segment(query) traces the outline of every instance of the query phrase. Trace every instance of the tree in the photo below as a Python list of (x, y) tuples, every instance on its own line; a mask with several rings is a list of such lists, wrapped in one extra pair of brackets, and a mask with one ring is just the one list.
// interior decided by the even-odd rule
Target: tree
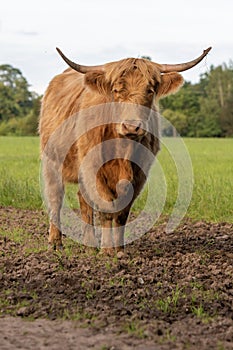
[[(233, 72), (232, 65), (229, 65), (229, 68), (224, 62), (224, 64), (215, 68), (212, 66), (210, 72), (205, 75), (205, 82), (203, 91), (203, 95), (200, 99), (200, 107), (199, 118), (200, 122), (198, 128), (200, 134), (196, 136), (228, 136), (233, 135), (232, 128), (232, 116), (233, 94)], [(201, 82), (203, 85), (203, 77)]]
[(20, 70), (11, 66), (6, 64), (0, 66), (0, 135), (37, 135), (38, 119), (39, 114), (41, 97), (35, 93), (30, 91), (28, 82), (23, 76)]
[(220, 116), (220, 123), (222, 131), (222, 135), (227, 137), (232, 136), (233, 136), (233, 107), (232, 109), (233, 101), (233, 92), (230, 97), (227, 99), (226, 100), (223, 108), (222, 109)]
[[(179, 117), (179, 112), (187, 117), (187, 125), (182, 130), (182, 136), (199, 137), (210, 137), (233, 136), (233, 64), (231, 61), (228, 65), (224, 63), (220, 66), (216, 67), (211, 66), (210, 71), (202, 75), (201, 75), (199, 83), (193, 85), (186, 82), (181, 90), (174, 96), (169, 96), (161, 101), (162, 113), (164, 114), (168, 113), (168, 118), (174, 119), (174, 115), (171, 114), (171, 111)], [(178, 120), (173, 122), (175, 127)], [(179, 121), (183, 118), (177, 117)]]
[(146, 59), (150, 61), (152, 61), (151, 57), (146, 55), (141, 56), (142, 59)]
[(183, 136), (187, 134), (188, 123), (187, 116), (183, 113), (179, 111), (173, 111), (169, 109), (166, 109), (163, 113), (163, 117), (171, 123), (165, 123), (165, 127), (163, 130), (163, 134), (167, 136), (177, 136), (177, 132), (180, 136)]
[(12, 118), (23, 117), (28, 113), (32, 106), (32, 94), (29, 90), (29, 85), (19, 69), (13, 67), (10, 65), (6, 64), (4, 65), (0, 65), (0, 121), (6, 121)]
[(199, 89), (194, 85), (189, 82), (185, 82), (184, 85), (179, 92), (175, 95), (171, 95), (162, 100), (161, 101), (161, 109), (163, 115), (167, 113), (166, 110), (170, 110), (169, 114), (173, 120), (175, 128), (178, 122), (174, 122), (174, 117), (171, 116), (171, 111), (176, 112), (177, 118), (183, 120), (182, 122), (183, 124), (185, 119), (185, 127), (179, 128), (179, 125), (177, 129), (183, 136), (196, 136), (196, 129), (198, 114), (200, 107), (199, 101), (200, 93)]
[(40, 112), (41, 102), (41, 97), (34, 93), (33, 96), (33, 104), (31, 109), (27, 116), (22, 119), (23, 120), (22, 131), (21, 135), (23, 136), (26, 135), (37, 135), (38, 131), (38, 120)]

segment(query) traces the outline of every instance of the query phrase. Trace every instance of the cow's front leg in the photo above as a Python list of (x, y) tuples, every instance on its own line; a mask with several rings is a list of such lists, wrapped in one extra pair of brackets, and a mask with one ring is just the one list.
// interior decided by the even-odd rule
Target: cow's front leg
[(129, 208), (128, 208), (123, 211), (124, 212), (119, 213), (114, 216), (114, 222), (113, 235), (114, 245), (116, 249), (117, 252), (124, 252), (124, 235), (126, 222), (129, 214)]
[(60, 213), (62, 206), (64, 194), (64, 187), (62, 181), (58, 176), (56, 170), (49, 164), (45, 164), (43, 171), (44, 179), (44, 199), (46, 203), (49, 215), (50, 221), (49, 236), (48, 240), (49, 244), (54, 250), (58, 250), (62, 248), (62, 236), (60, 218)]
[(79, 190), (78, 194), (81, 212), (81, 216), (83, 224), (82, 231), (83, 229), (83, 244), (87, 246), (96, 247), (98, 246), (98, 242), (95, 236), (94, 221), (94, 211), (92, 207), (86, 203), (80, 191)]
[(102, 230), (101, 243), (101, 252), (106, 255), (113, 256), (114, 256), (115, 252), (112, 234), (112, 215), (104, 213), (100, 213), (100, 221)]
[(48, 241), (49, 243), (49, 247), (53, 249), (54, 250), (61, 250), (62, 248), (62, 233), (60, 227), (60, 226), (54, 224), (52, 220), (50, 220), (49, 236)]

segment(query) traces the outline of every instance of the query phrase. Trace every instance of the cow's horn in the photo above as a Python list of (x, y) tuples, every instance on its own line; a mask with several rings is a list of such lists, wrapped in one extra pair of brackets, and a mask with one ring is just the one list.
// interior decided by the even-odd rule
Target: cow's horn
[(103, 65), (93, 66), (88, 66), (80, 65), (74, 62), (73, 62), (64, 55), (62, 51), (58, 48), (56, 48), (56, 49), (65, 62), (73, 69), (81, 73), (86, 73), (92, 71), (102, 71), (104, 70)]
[(197, 58), (189, 62), (178, 64), (159, 64), (159, 66), (161, 73), (176, 72), (181, 72), (189, 69), (195, 66), (196, 65), (208, 54), (212, 47), (209, 47), (209, 48), (203, 51), (202, 55), (201, 55)]

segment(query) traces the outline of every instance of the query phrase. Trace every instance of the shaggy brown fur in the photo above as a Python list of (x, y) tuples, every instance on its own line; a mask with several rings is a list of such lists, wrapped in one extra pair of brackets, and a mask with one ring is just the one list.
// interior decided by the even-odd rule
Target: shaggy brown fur
[[(83, 223), (84, 236), (83, 243), (89, 245), (97, 245), (94, 229), (94, 206), (99, 212), (103, 231), (101, 245), (107, 253), (112, 254), (115, 246), (117, 250), (122, 250), (124, 246), (124, 229), (131, 205), (140, 192), (145, 182), (152, 161), (143, 158), (138, 151), (137, 158), (147, 169), (146, 174), (129, 158), (137, 153), (137, 142), (143, 145), (156, 155), (159, 149), (158, 128), (158, 119), (149, 118), (149, 110), (158, 111), (157, 103), (160, 98), (177, 91), (183, 85), (183, 79), (180, 74), (176, 73), (161, 74), (153, 62), (143, 59), (128, 58), (117, 62), (104, 64), (104, 71), (97, 71), (81, 74), (69, 68), (51, 81), (43, 99), (39, 126), (42, 157), (46, 152), (47, 161), (44, 165), (43, 173), (47, 204), (50, 217), (50, 225), (49, 242), (57, 247), (62, 245), (60, 222), (60, 212), (62, 204), (64, 187), (66, 182), (79, 183), (79, 198)], [(96, 155), (102, 165), (98, 171), (96, 179), (96, 186), (100, 197), (110, 204), (114, 200), (127, 196), (129, 183), (133, 185), (134, 193), (132, 199), (125, 208), (113, 213), (106, 213), (92, 195), (93, 179), (89, 176), (93, 173), (94, 159), (86, 163), (85, 169), (80, 170), (81, 165), (90, 150), (106, 141), (117, 140), (122, 143), (100, 150)], [(116, 121), (112, 120), (105, 124), (100, 123), (90, 130), (87, 125), (91, 120), (81, 121), (80, 112), (84, 111), (93, 106), (112, 106), (113, 102), (122, 107), (121, 112)], [(59, 158), (73, 136), (72, 147), (68, 149), (62, 162), (62, 179), (57, 178), (58, 166), (53, 166), (55, 159)], [(75, 130), (80, 130), (79, 123), (88, 131), (75, 138)], [(125, 147), (124, 156), (117, 157), (118, 147)], [(59, 137), (55, 137), (57, 130), (59, 130)], [(127, 141), (134, 140), (134, 142), (123, 144)], [(151, 132), (145, 132), (148, 127)]]

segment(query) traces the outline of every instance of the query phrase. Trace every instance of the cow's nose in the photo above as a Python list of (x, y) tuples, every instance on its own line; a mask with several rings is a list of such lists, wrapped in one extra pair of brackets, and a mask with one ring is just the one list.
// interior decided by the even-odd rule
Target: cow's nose
[(121, 123), (121, 134), (124, 136), (130, 137), (141, 136), (145, 134), (145, 130), (141, 127), (143, 127), (143, 123), (141, 121), (137, 120), (126, 120)]

